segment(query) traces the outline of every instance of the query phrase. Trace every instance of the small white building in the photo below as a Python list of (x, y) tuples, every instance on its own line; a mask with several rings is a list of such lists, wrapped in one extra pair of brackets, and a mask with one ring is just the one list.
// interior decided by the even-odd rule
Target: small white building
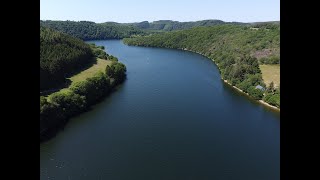
[(260, 89), (258, 90), (264, 91), (266, 89), (260, 85), (258, 85), (254, 88), (256, 89)]

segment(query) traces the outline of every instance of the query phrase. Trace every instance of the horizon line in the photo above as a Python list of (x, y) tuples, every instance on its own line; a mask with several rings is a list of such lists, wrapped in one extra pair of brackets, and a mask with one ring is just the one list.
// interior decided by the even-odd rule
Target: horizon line
[(44, 19), (40, 19), (40, 21), (72, 21), (76, 22), (85, 21), (97, 23), (97, 24), (102, 23), (113, 23), (111, 22), (116, 23), (124, 24), (127, 23), (137, 23), (144, 22), (146, 21), (150, 23), (159, 21), (166, 21), (183, 22), (195, 22), (200, 21), (213, 20), (227, 22), (231, 22), (246, 23), (250, 23), (267, 22), (280, 22), (280, 20), (276, 20), (260, 21), (247, 22), (239, 21), (226, 21), (218, 19), (205, 19), (199, 20), (185, 21), (171, 20), (167, 19), (163, 19), (150, 21), (146, 20), (142, 21), (128, 22), (122, 22), (112, 21), (98, 22), (87, 20), (58, 20)]

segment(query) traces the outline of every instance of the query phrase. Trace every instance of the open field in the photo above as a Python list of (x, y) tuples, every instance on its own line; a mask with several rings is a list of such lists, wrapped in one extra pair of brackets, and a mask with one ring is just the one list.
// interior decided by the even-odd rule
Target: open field
[(262, 73), (262, 77), (264, 81), (267, 86), (273, 81), (275, 86), (277, 87), (280, 83), (280, 65), (259, 65), (260, 68)]
[[(111, 65), (112, 61), (108, 60), (104, 60), (104, 59), (97, 58), (97, 62), (87, 69), (86, 69), (75, 75), (69, 78), (68, 78), (71, 82), (70, 86), (73, 83), (86, 80), (88, 78), (93, 77), (96, 73), (100, 71), (104, 72), (107, 65)], [(60, 89), (59, 92), (65, 92), (70, 91), (70, 90), (67, 86), (66, 88)]]
[(67, 79), (70, 79), (72, 83), (85, 80), (86, 79), (93, 76), (95, 74), (100, 71), (104, 72), (107, 65), (111, 65), (112, 61), (108, 60), (105, 60), (97, 58), (97, 63), (95, 64), (89, 68)]

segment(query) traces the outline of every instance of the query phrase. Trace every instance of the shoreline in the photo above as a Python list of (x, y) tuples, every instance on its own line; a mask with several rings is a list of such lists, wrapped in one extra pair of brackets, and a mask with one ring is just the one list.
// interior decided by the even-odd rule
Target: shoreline
[[(92, 110), (93, 106), (97, 105), (110, 95), (117, 90), (120, 85), (126, 80), (126, 68), (124, 64), (125, 69), (121, 70), (122, 76), (111, 77), (102, 71), (110, 64), (112, 64), (112, 60), (108, 60), (110, 63), (108, 62), (105, 64), (99, 64), (99, 68), (94, 65), (83, 70), (67, 79), (72, 79), (69, 86), (58, 91), (53, 93), (61, 93), (66, 95), (57, 94), (58, 97), (68, 97), (69, 92), (76, 96), (76, 101), (79, 103), (71, 103), (70, 107), (63, 110), (59, 106), (48, 106), (52, 109), (46, 110), (43, 114), (40, 112), (40, 144), (45, 142), (55, 137), (58, 133), (64, 129), (66, 125), (71, 119), (89, 111)], [(79, 90), (79, 86), (75, 86), (76, 88), (72, 90), (72, 83), (77, 83), (80, 82), (84, 84), (85, 90)], [(45, 98), (46, 103), (51, 104), (57, 104), (49, 101), (49, 99), (52, 93), (46, 96), (39, 96)], [(66, 104), (70, 104), (71, 101), (67, 98), (65, 98), (59, 103)], [(89, 81), (94, 77), (94, 87), (88, 86)], [(49, 113), (53, 110), (58, 110), (59, 113)], [(100, 61), (102, 62), (102, 59), (97, 58), (97, 65)], [(117, 64), (122, 62), (115, 61)], [(82, 97), (86, 98), (83, 102)], [(42, 106), (40, 102), (40, 110)], [(107, 61), (105, 58), (103, 61)]]
[(259, 100), (260, 103), (266, 106), (270, 107), (279, 111), (280, 111), (280, 108), (277, 107), (269, 104), (266, 102), (262, 100)]
[[(268, 103), (262, 100), (254, 100), (257, 102), (261, 103), (263, 105), (267, 106), (276, 110), (280, 111), (280, 108), (279, 108)], [(243, 93), (249, 96), (250, 97), (251, 97), (248, 93), (242, 92), (244, 91), (235, 86), (233, 86), (228, 82), (227, 81), (227, 80), (222, 79), (224, 83), (225, 83), (231, 86), (235, 89), (241, 92), (242, 93)]]
[[(220, 68), (219, 67), (214, 60), (199, 52), (192, 51), (187, 49), (188, 48), (177, 48), (180, 50), (187, 51), (199, 54), (206, 57), (207, 58), (213, 61), (218, 68), (220, 72)], [(274, 109), (280, 111), (280, 108), (279, 108), (268, 103), (262, 100), (254, 100), (260, 103), (261, 104)], [(249, 96), (250, 98), (251, 96), (247, 93), (243, 92), (243, 90), (242, 90), (237, 87), (232, 85), (228, 82), (227, 81), (227, 80), (222, 79), (222, 77), (220, 78), (224, 81), (223, 82), (229, 85), (240, 92), (245, 94)]]
[(44, 143), (50, 140), (56, 136), (57, 136), (59, 132), (63, 131), (67, 123), (74, 118), (92, 110), (94, 107), (103, 101), (107, 98), (112, 95), (113, 92), (117, 91), (120, 86), (124, 83), (126, 79), (125, 79), (117, 84), (113, 84), (111, 87), (110, 91), (106, 92), (106, 93), (101, 95), (100, 99), (99, 99), (91, 104), (87, 105), (83, 110), (78, 112), (79, 113), (74, 114), (71, 116), (67, 116), (59, 122), (56, 122), (53, 126), (47, 127), (43, 128), (45, 129), (40, 130), (40, 144)]
[[(221, 71), (219, 67), (215, 61), (209, 57), (199, 52), (193, 51), (186, 48), (165, 48), (166, 49), (176, 49), (184, 51), (187, 51), (199, 54), (213, 61), (214, 63), (217, 67), (219, 71), (220, 75), (221, 75)], [(263, 105), (267, 107), (271, 108), (280, 112), (280, 108), (277, 107), (269, 104), (266, 102), (262, 100), (256, 100), (254, 101), (258, 102)], [(242, 90), (235, 86), (233, 86), (226, 81), (226, 80), (222, 79), (222, 76), (221, 79), (222, 80), (223, 80), (223, 82), (229, 85), (240, 92), (245, 94), (249, 96), (250, 97), (251, 97), (250, 95), (242, 91)], [(153, 47), (155, 46), (142, 46), (145, 47)], [(140, 46), (138, 45), (128, 45), (131, 46)], [(165, 47), (154, 47), (156, 48), (163, 48)]]

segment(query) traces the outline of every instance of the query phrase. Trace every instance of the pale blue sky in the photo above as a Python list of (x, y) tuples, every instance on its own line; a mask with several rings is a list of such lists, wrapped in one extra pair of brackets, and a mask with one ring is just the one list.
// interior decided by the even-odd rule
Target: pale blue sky
[(251, 22), (266, 21), (280, 21), (280, 0), (157, 0), (76, 0), (40, 0), (40, 20), (73, 20), (78, 21), (83, 20), (99, 22), (97, 23), (111, 21), (120, 22), (133, 22), (162, 20), (193, 21), (209, 19), (217, 19), (225, 21)]

